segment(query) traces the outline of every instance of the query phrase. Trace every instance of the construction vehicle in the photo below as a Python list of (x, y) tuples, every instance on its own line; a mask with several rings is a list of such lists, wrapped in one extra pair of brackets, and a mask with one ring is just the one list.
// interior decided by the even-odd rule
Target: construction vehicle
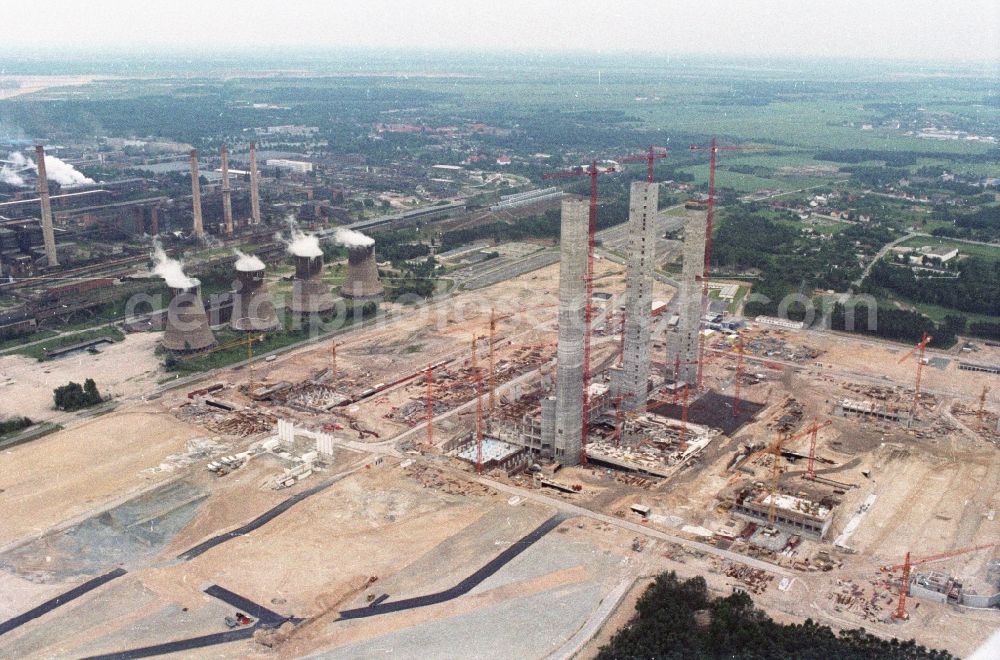
[(234, 616), (227, 616), (224, 620), (226, 626), (231, 629), (247, 626), (253, 623), (253, 619), (240, 612), (236, 612)]
[(919, 559), (911, 560), (911, 553), (907, 551), (903, 564), (881, 566), (880, 571), (886, 573), (893, 573), (898, 570), (902, 571), (897, 607), (892, 617), (897, 620), (905, 620), (909, 618), (906, 609), (906, 601), (909, 594), (909, 588), (911, 569), (915, 566), (938, 561), (973, 552), (998, 547), (1000, 543), (988, 543), (933, 555)]

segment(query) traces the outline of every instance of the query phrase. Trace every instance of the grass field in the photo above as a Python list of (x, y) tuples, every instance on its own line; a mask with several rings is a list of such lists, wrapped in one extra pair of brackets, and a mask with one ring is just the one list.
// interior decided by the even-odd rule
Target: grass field
[(61, 336), (54, 339), (18, 349), (11, 352), (35, 358), (40, 361), (47, 359), (48, 352), (52, 350), (106, 336), (116, 342), (124, 340), (125, 336), (121, 331), (111, 325), (107, 327), (99, 328), (90, 331), (77, 333), (65, 336)]

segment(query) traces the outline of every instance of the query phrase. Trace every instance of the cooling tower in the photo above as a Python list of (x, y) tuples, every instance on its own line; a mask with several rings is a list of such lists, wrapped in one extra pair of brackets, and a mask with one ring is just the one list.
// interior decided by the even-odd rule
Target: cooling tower
[(328, 311), (334, 308), (335, 300), (328, 286), (322, 280), (323, 256), (312, 257), (295, 255), (296, 271), (289, 308), (293, 313), (304, 314), (314, 314)]
[(345, 281), (341, 288), (341, 293), (345, 298), (356, 299), (368, 299), (380, 297), (384, 291), (379, 279), (374, 253), (374, 245), (368, 246), (358, 246), (349, 248), (349, 252), (347, 276)]
[(249, 270), (236, 269), (237, 289), (234, 293), (234, 305), (230, 325), (232, 329), (239, 331), (266, 331), (278, 328), (281, 324), (277, 316), (274, 305), (265, 286), (263, 269)]
[(214, 345), (216, 341), (209, 325), (209, 320), (200, 295), (200, 282), (193, 280), (193, 286), (185, 288), (171, 288), (171, 299), (168, 307), (162, 344), (165, 349), (176, 352), (187, 352), (203, 350)]

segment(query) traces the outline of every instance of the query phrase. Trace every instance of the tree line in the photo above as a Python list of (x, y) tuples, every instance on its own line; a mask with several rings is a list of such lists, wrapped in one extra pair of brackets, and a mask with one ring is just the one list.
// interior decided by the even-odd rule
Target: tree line
[(762, 660), (794, 658), (812, 660), (867, 660), (874, 658), (893, 660), (952, 659), (951, 654), (919, 645), (913, 640), (883, 639), (860, 628), (836, 632), (807, 618), (802, 624), (780, 624), (755, 607), (752, 598), (744, 591), (735, 591), (730, 596), (710, 598), (704, 577), (682, 580), (672, 571), (658, 576), (636, 603), (636, 616), (599, 651), (598, 660), (637, 659), (684, 659), (688, 658)]

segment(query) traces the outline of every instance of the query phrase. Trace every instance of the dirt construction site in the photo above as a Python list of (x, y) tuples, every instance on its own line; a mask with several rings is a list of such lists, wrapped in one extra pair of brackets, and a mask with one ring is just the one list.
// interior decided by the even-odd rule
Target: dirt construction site
[[(963, 655), (975, 649), (1000, 623), (992, 594), (1000, 593), (1000, 438), (995, 405), (983, 388), (999, 391), (996, 374), (963, 368), (963, 363), (1000, 364), (1000, 347), (978, 346), (975, 353), (927, 350), (919, 397), (913, 396), (918, 358), (901, 345), (822, 331), (791, 330), (748, 321), (737, 344), (723, 331), (705, 337), (705, 386), (687, 401), (669, 389), (671, 364), (654, 350), (651, 402), (664, 407), (626, 418), (597, 393), (591, 426), (595, 460), (565, 468), (535, 456), (526, 440), (538, 403), (551, 392), (558, 317), (558, 263), (413, 309), (389, 306), (379, 321), (250, 365), (217, 370), (181, 387), (155, 386), (150, 364), (135, 362), (117, 408), (100, 416), (59, 420), (65, 429), (0, 452), (0, 594), (0, 656), (7, 657), (337, 657), (590, 657), (630, 616), (637, 597), (655, 574), (702, 575), (718, 596), (743, 588), (778, 622), (811, 619), (838, 629), (859, 627)], [(602, 294), (593, 345), (594, 385), (604, 385), (618, 352), (619, 301), (625, 286), (624, 265), (597, 260), (593, 290)], [(913, 583), (903, 619), (894, 618), (906, 553), (911, 555)], [(478, 427), (489, 438), (490, 463), (462, 458)], [(676, 291), (658, 280), (652, 296), (669, 302)]]

